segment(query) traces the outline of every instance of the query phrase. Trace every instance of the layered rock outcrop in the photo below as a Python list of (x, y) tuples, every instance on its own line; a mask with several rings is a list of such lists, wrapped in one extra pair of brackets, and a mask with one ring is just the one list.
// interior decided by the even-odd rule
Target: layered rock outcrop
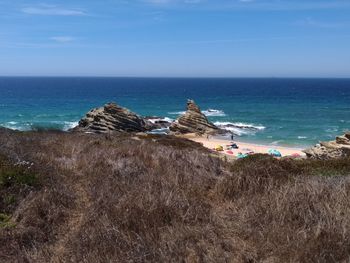
[(100, 108), (96, 108), (87, 113), (85, 117), (79, 121), (79, 125), (72, 130), (74, 131), (98, 133), (123, 132), (143, 132), (152, 129), (152, 125), (141, 117), (127, 109), (120, 106), (114, 103), (109, 103), (104, 106)]
[(170, 129), (172, 132), (184, 134), (189, 133), (210, 134), (214, 134), (223, 131), (209, 121), (206, 116), (202, 113), (200, 109), (193, 100), (188, 100), (187, 105), (187, 109), (186, 113), (178, 118), (175, 122), (171, 124)]
[(350, 132), (347, 132), (347, 133), (341, 136), (336, 137), (336, 141), (325, 142), (321, 142), (315, 146), (311, 148), (304, 151), (306, 154), (308, 158), (325, 160), (330, 159), (341, 158), (350, 156)]

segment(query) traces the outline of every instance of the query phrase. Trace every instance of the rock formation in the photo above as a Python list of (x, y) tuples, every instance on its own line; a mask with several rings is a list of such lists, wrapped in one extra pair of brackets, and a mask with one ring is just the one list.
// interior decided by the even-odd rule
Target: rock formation
[(348, 157), (350, 156), (350, 132), (348, 132), (342, 136), (338, 136), (335, 141), (325, 142), (321, 142), (315, 146), (311, 148), (304, 151), (306, 154), (308, 158), (319, 159), (324, 160), (337, 158)]
[(78, 126), (73, 129), (73, 131), (89, 132), (96, 133), (123, 132), (143, 132), (152, 129), (152, 124), (146, 121), (141, 117), (125, 108), (121, 107), (114, 103), (110, 103), (100, 108), (96, 108), (87, 113), (85, 117), (81, 119)]
[(216, 126), (212, 123), (208, 121), (207, 117), (202, 113), (200, 109), (193, 100), (188, 100), (187, 105), (187, 109), (186, 113), (178, 118), (175, 122), (171, 124), (170, 129), (172, 132), (184, 134), (188, 133), (211, 134), (218, 133), (222, 131)]

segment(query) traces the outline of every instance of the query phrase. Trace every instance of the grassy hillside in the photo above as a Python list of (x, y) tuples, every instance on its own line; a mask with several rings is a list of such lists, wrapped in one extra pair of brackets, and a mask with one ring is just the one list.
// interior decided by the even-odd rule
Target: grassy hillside
[(0, 136), (0, 261), (9, 262), (263, 262), (336, 262), (349, 260), (350, 254), (350, 179), (350, 160), (326, 161), (310, 161), (276, 160), (264, 155), (258, 155), (233, 163), (225, 162), (197, 144), (189, 141), (168, 137), (101, 136), (82, 134), (69, 134), (54, 132), (18, 133), (2, 130)]

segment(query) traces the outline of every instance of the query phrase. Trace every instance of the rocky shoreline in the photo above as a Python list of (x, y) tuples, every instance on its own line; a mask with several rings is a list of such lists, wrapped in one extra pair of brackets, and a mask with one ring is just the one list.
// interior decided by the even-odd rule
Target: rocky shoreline
[[(96, 108), (88, 112), (85, 117), (79, 121), (79, 125), (71, 130), (74, 132), (97, 133), (96, 134), (133, 132), (138, 133), (155, 133), (177, 135), (196, 134), (200, 136), (204, 136), (234, 133), (216, 125), (209, 121), (207, 117), (203, 114), (198, 105), (192, 100), (188, 100), (185, 113), (181, 115), (174, 121), (166, 119), (162, 117), (142, 117), (133, 112), (114, 103), (109, 103), (100, 108)], [(322, 142), (311, 148), (303, 151), (309, 159), (333, 159), (346, 157), (350, 156), (350, 132), (342, 136), (337, 137), (335, 141), (327, 142)]]
[(304, 151), (308, 158), (325, 160), (328, 159), (333, 159), (349, 157), (350, 155), (350, 132), (348, 132), (344, 134), (344, 135), (336, 137), (336, 140), (327, 142), (321, 142), (313, 147)]
[[(165, 134), (169, 135), (182, 136), (194, 134), (200, 137), (206, 137), (218, 135), (229, 135), (240, 136), (229, 129), (237, 127), (229, 123), (227, 126), (217, 125), (209, 121), (205, 114), (201, 110), (199, 106), (192, 100), (187, 100), (186, 111), (175, 120), (158, 116), (149, 116), (143, 117), (115, 103), (109, 103), (101, 107), (90, 110), (79, 122), (77, 126), (67, 131), (77, 133), (108, 134), (134, 133), (137, 134)], [(331, 159), (345, 158), (350, 156), (350, 131), (343, 135), (336, 137), (335, 141), (322, 142), (310, 148), (302, 151), (306, 154), (307, 158), (324, 160)], [(252, 129), (256, 129), (255, 127), (247, 126), (245, 127), (239, 126), (239, 128)]]
[(76, 132), (81, 132), (103, 134), (103, 133), (142, 132), (151, 132), (155, 130), (168, 129), (170, 134), (178, 135), (191, 133), (195, 133), (201, 135), (215, 135), (217, 134), (232, 133), (218, 127), (209, 121), (205, 115), (201, 111), (198, 105), (192, 100), (188, 100), (187, 105), (187, 111), (177, 119), (175, 121), (167, 120), (162, 117), (142, 117), (126, 108), (120, 106), (115, 103), (108, 103), (102, 107), (93, 109), (87, 113), (85, 117), (80, 120), (78, 125), (69, 131)]

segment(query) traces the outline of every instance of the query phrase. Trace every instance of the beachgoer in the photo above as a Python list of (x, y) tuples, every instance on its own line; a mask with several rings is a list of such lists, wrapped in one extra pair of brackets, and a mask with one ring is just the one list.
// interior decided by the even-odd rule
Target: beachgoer
[(231, 141), (233, 141), (234, 137), (232, 133), (231, 136)]

